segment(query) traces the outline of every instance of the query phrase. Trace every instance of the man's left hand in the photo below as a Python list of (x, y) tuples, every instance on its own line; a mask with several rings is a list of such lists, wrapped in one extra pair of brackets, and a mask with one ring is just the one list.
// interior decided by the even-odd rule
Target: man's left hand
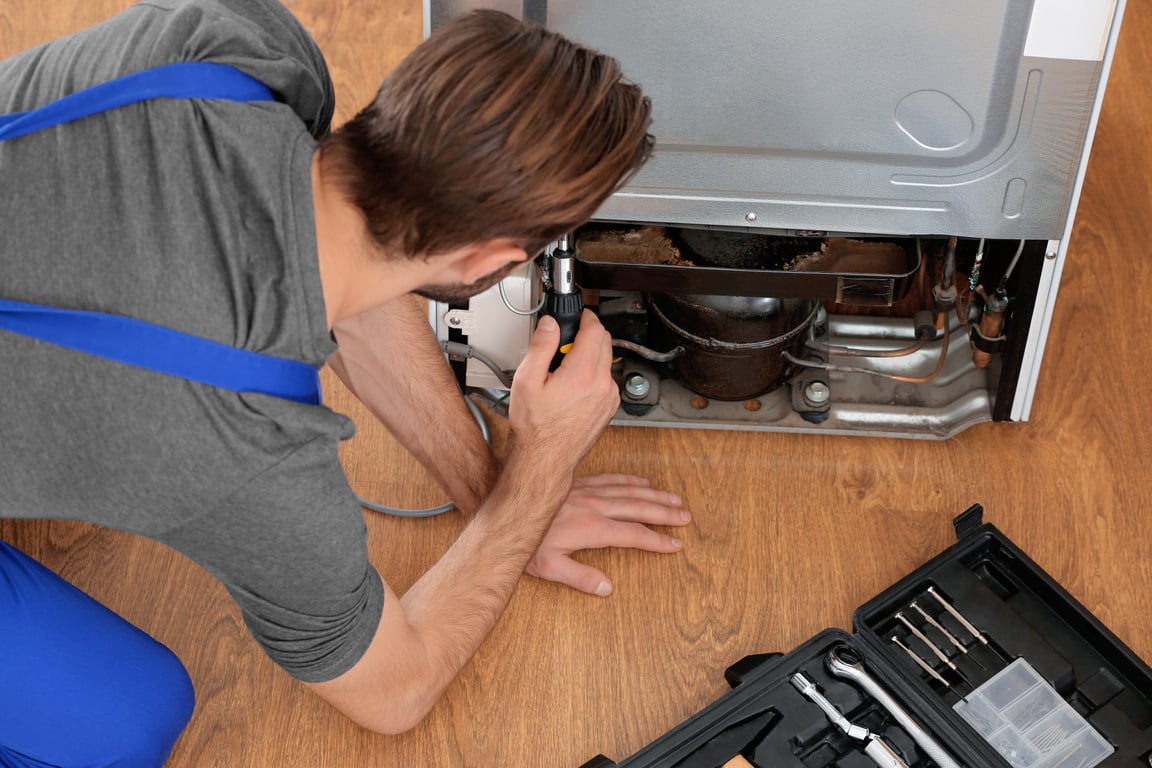
[(612, 583), (602, 571), (570, 558), (571, 553), (581, 550), (614, 547), (632, 548), (661, 553), (676, 553), (683, 547), (680, 540), (653, 530), (647, 526), (684, 526), (692, 519), (677, 495), (651, 488), (647, 479), (630, 475), (606, 474), (576, 478), (565, 502), (526, 569), (529, 574), (564, 584), (581, 591), (602, 596), (611, 595)]

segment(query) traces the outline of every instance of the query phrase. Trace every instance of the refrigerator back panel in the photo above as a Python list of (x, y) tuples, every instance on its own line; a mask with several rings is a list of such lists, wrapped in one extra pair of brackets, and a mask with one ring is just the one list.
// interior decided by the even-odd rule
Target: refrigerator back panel
[[(944, 437), (981, 421), (1028, 418), (1083, 175), (1124, 4), (1122, 0), (933, 0), (819, 4), (798, 0), (718, 0), (707, 4), (650, 0), (425, 0), (426, 31), (476, 7), (494, 8), (539, 23), (616, 57), (653, 102), (654, 158), (574, 236), (577, 281), (621, 345), (616, 372), (624, 402), (615, 424)], [(449, 311), (464, 315), (482, 353), (517, 360), (534, 319), (505, 309), (507, 302), (482, 300), (463, 307), (432, 306), (431, 319), (440, 338), (470, 339), (443, 321)], [(829, 262), (846, 250), (855, 255), (889, 254), (882, 264)], [(486, 388), (486, 377), (471, 360), (463, 384)], [(511, 336), (491, 330), (510, 322), (525, 326)], [(778, 327), (777, 316), (798, 318), (789, 327)]]
[(717, 0), (705, 4), (654, 0), (560, 0), (514, 3), (431, 0), (431, 24), (473, 7), (494, 6), (530, 18), (620, 59), (625, 73), (652, 97), (657, 154), (644, 170), (600, 211), (598, 219), (826, 231), (1060, 239), (1100, 79), (1115, 0), (971, 0), (891, 0), (875, 3), (812, 3), (807, 0)]

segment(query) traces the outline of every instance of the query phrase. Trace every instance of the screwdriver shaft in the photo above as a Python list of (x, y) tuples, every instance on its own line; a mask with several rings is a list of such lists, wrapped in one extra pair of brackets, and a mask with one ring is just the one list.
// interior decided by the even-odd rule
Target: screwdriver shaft
[(899, 647), (906, 652), (923, 671), (936, 680), (941, 683), (947, 688), (952, 688), (946, 679), (942, 676), (930, 665), (896, 636), (891, 636), (891, 642)]
[(943, 663), (959, 675), (959, 670), (944, 652), (901, 612), (895, 613), (895, 618), (903, 624), (918, 639), (927, 646), (932, 653)]
[(926, 591), (930, 595), (971, 634), (984, 645), (989, 645), (987, 638), (973, 625), (953, 606), (936, 591), (934, 587), (929, 586)]
[(921, 607), (916, 601), (912, 601), (909, 606), (917, 611), (929, 625), (933, 627), (943, 634), (957, 649), (966, 654), (968, 653), (967, 648), (953, 635)]

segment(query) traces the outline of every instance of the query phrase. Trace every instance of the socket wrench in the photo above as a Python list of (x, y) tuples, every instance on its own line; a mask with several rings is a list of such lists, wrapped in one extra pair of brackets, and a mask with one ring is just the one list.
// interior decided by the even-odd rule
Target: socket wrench
[(962, 768), (930, 734), (919, 725), (912, 718), (864, 667), (860, 655), (848, 645), (837, 645), (830, 650), (826, 658), (826, 667), (834, 676), (854, 682), (883, 707), (913, 739), (920, 748), (941, 768)]
[(815, 682), (802, 672), (797, 671), (789, 680), (796, 690), (819, 707), (831, 723), (850, 738), (865, 743), (864, 753), (880, 768), (910, 768), (900, 756), (878, 736), (865, 727), (852, 723), (819, 691)]

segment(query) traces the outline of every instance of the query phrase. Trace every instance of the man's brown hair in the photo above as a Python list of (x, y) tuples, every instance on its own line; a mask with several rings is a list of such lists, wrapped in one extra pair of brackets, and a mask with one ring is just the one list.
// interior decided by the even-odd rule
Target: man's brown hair
[(450, 21), (408, 56), (385, 80), (372, 104), (321, 142), (322, 158), (339, 173), (349, 198), (362, 210), (376, 243), (384, 249), (422, 257), (501, 237), (512, 238), (532, 256), (550, 242), (586, 221), (606, 198), (638, 170), (651, 154), (650, 103), (637, 86), (624, 79), (615, 59), (583, 47), (555, 33), (496, 11), (475, 11)]

